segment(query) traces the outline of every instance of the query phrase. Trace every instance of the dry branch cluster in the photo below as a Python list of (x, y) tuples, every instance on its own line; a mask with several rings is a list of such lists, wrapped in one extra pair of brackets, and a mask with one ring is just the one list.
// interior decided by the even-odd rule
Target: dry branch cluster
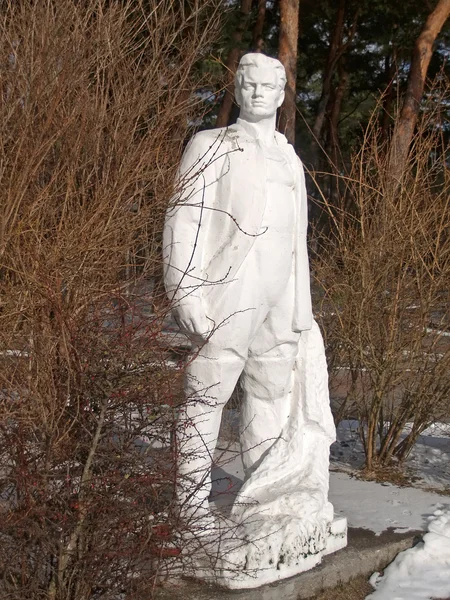
[[(321, 300), (321, 318), (326, 335), (333, 383), (348, 390), (336, 420), (350, 414), (360, 419), (368, 471), (387, 465), (393, 460), (404, 460), (421, 432), (433, 421), (448, 418), (450, 411), (450, 319), (449, 308), (450, 276), (449, 217), (450, 183), (445, 132), (437, 102), (425, 108), (411, 148), (409, 162), (400, 180), (394, 179), (389, 171), (387, 146), (374, 122), (367, 132), (361, 151), (354, 157), (350, 176), (340, 179), (341, 196), (336, 207), (324, 201), (322, 208), (331, 219), (331, 232), (316, 231), (318, 249), (314, 261), (314, 270)], [(407, 424), (411, 431), (405, 438), (402, 433)]]
[(4, 1), (0, 21), (0, 212), (0, 597), (7, 599), (72, 599), (122, 597), (150, 596), (157, 570), (169, 529), (174, 470), (167, 442), (180, 392), (177, 377), (165, 365), (166, 352), (161, 335), (165, 312), (152, 310), (150, 295), (152, 278), (160, 271), (160, 230), (165, 208), (172, 193), (173, 178), (195, 102), (195, 65), (217, 27), (217, 4), (211, 0), (143, 0), (110, 2), (106, 0)]

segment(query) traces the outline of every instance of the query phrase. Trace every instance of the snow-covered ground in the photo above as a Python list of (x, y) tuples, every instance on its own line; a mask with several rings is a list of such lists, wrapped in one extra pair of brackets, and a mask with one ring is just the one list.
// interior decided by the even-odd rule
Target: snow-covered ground
[(450, 424), (438, 424), (426, 430), (419, 440), (405, 466), (414, 476), (414, 487), (401, 487), (388, 483), (379, 483), (357, 479), (357, 469), (365, 462), (361, 442), (357, 433), (358, 421), (345, 421), (338, 426), (337, 440), (331, 447), (330, 499), (334, 506), (336, 513), (347, 516), (349, 526), (369, 529), (378, 534), (391, 527), (397, 532), (412, 530), (426, 530), (429, 516), (433, 514), (437, 507), (442, 505), (450, 508), (450, 496), (444, 496), (436, 492), (450, 489)]
[(365, 600), (426, 600), (450, 597), (450, 511), (437, 510), (429, 519), (428, 531), (421, 542), (412, 548), (400, 553), (395, 559), (385, 570), (382, 576), (378, 573), (374, 573), (370, 581), (375, 588), (375, 592), (369, 595)]
[(440, 506), (450, 505), (450, 500), (437, 494), (409, 487), (400, 487), (390, 484), (359, 480), (346, 473), (330, 472), (330, 490), (329, 497), (337, 515), (347, 517), (349, 526), (367, 529), (379, 534), (391, 528), (397, 533), (405, 532), (409, 530), (425, 530), (429, 516)]
[(356, 479), (352, 476), (356, 468), (362, 465), (364, 461), (361, 442), (357, 433), (358, 421), (345, 421), (338, 426), (337, 440), (331, 449), (330, 499), (334, 505), (337, 513), (346, 515), (350, 526), (370, 529), (378, 534), (392, 526), (397, 533), (411, 529), (428, 531), (421, 542), (413, 548), (399, 554), (382, 576), (376, 572), (370, 580), (376, 591), (365, 600), (427, 600), (450, 597), (450, 496), (440, 495), (438, 491), (450, 491), (450, 424), (436, 424), (425, 431), (420, 437), (405, 465), (414, 482), (414, 487), (400, 487), (386, 483), (377, 483)]

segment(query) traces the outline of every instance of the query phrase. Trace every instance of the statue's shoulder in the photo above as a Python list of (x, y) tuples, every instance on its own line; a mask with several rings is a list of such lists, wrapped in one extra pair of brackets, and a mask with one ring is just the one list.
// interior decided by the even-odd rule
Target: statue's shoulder
[(185, 158), (192, 162), (192, 160), (200, 160), (204, 163), (214, 159), (214, 163), (219, 158), (224, 156), (234, 147), (237, 133), (232, 131), (230, 127), (225, 127), (199, 131), (190, 140), (185, 151)]
[(216, 169), (219, 163), (218, 160), (228, 152), (229, 146), (225, 141), (227, 128), (214, 128), (216, 129), (204, 130), (196, 133), (189, 141), (184, 151), (180, 167), (180, 173), (189, 173), (193, 166), (201, 170), (213, 164)]
[(213, 156), (217, 156), (218, 151), (224, 142), (227, 128), (214, 128), (216, 129), (203, 130), (192, 136), (187, 145), (184, 154), (184, 159), (191, 161), (196, 160), (209, 161)]
[(192, 137), (189, 143), (191, 145), (193, 145), (206, 148), (213, 145), (222, 143), (227, 136), (227, 126), (222, 128), (217, 128), (199, 131)]

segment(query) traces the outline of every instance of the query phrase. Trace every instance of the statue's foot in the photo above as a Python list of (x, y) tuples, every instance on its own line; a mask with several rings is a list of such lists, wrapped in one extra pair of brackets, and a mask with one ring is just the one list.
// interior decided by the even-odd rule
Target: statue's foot
[(189, 543), (184, 545), (181, 558), (185, 575), (216, 583), (230, 589), (253, 588), (298, 574), (312, 568), (321, 562), (323, 556), (346, 546), (346, 519), (336, 520), (329, 524), (290, 518), (280, 519), (259, 519), (255, 518), (244, 525), (237, 525), (230, 522), (228, 530), (226, 521), (216, 520), (217, 528), (203, 529), (200, 536), (192, 537)]

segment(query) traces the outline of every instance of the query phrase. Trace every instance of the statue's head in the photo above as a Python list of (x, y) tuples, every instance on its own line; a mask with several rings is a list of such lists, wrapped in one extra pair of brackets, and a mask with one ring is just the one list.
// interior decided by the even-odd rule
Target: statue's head
[(235, 77), (235, 93), (236, 101), (240, 108), (240, 117), (250, 121), (258, 121), (273, 116), (284, 101), (284, 90), (286, 82), (286, 75), (285, 70), (281, 62), (260, 53), (248, 53), (241, 58)]

